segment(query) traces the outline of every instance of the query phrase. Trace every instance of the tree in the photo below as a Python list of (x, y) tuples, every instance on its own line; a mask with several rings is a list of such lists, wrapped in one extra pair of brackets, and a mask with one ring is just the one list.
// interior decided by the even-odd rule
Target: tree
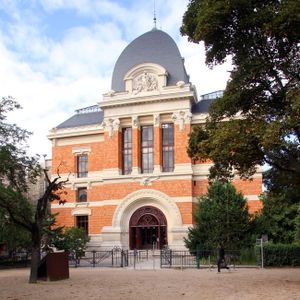
[(291, 177), (273, 168), (266, 172), (264, 180), (264, 183), (267, 188), (267, 192), (265, 192), (262, 198), (263, 204), (263, 208), (258, 217), (262, 225), (263, 230), (262, 234), (267, 234), (269, 239), (270, 240), (275, 243), (285, 243), (289, 244), (299, 240), (297, 237), (297, 226), (300, 214), (299, 213), (300, 203), (299, 198), (300, 190), (300, 186), (295, 187)]
[(298, 0), (225, 0), (191, 0), (183, 18), (181, 33), (188, 36), (189, 40), (196, 43), (203, 41), (205, 45), (206, 55), (206, 63), (210, 66), (223, 63), (228, 57), (232, 58), (233, 68), (224, 95), (212, 104), (205, 126), (194, 128), (190, 138), (188, 153), (194, 159), (202, 161), (208, 159), (213, 160), (215, 164), (211, 169), (210, 178), (230, 178), (236, 170), (241, 176), (247, 178), (255, 173), (257, 165), (267, 164), (285, 174), (289, 174), (295, 187), (300, 184), (300, 47), (299, 39), (300, 35), (300, 8)]
[(18, 248), (27, 249), (31, 248), (30, 247), (30, 235), (28, 231), (21, 227), (13, 223), (9, 222), (9, 219), (6, 214), (4, 210), (0, 208), (0, 241), (8, 246), (9, 253), (15, 252)]
[(223, 244), (226, 249), (240, 249), (243, 247), (248, 245), (250, 238), (250, 230), (251, 226), (250, 221), (250, 216), (248, 212), (247, 201), (242, 194), (237, 192), (233, 185), (229, 183), (224, 183), (217, 181), (209, 186), (207, 195), (200, 197), (194, 216), (195, 223), (193, 227), (189, 229), (188, 237), (185, 240), (185, 244), (190, 251), (195, 251), (199, 246), (203, 249), (214, 249), (218, 247), (218, 244)]
[[(0, 105), (0, 207), (3, 211), (9, 222), (21, 227), (28, 231), (31, 236), (31, 269), (29, 282), (34, 284), (37, 280), (37, 272), (40, 259), (40, 252), (43, 230), (47, 225), (52, 217), (49, 211), (48, 206), (51, 201), (57, 200), (61, 203), (65, 202), (60, 198), (63, 186), (66, 181), (62, 181), (59, 175), (51, 181), (48, 176), (47, 170), (41, 170), (38, 160), (39, 156), (29, 157), (26, 153), (26, 141), (30, 133), (14, 124), (9, 124), (5, 122), (6, 118), (6, 113), (20, 107), (12, 97), (1, 98)], [(34, 210), (26, 197), (29, 183), (34, 183), (37, 177), (43, 171), (48, 184), (43, 195), (39, 198), (35, 209)]]
[(89, 240), (88, 236), (83, 228), (72, 227), (70, 228), (66, 228), (65, 230), (54, 235), (51, 242), (57, 249), (66, 251), (73, 255), (74, 259), (75, 258), (81, 257), (84, 252), (85, 247), (86, 249), (86, 244)]

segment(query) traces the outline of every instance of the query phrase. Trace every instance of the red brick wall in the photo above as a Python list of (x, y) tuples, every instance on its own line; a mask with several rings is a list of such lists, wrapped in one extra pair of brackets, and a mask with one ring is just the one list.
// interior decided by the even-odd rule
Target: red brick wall
[(140, 143), (140, 130), (136, 128), (132, 128), (132, 166), (135, 167), (139, 167), (141, 166)]
[(121, 169), (122, 165), (121, 160), (121, 145), (122, 147), (121, 140), (122, 132), (117, 132), (115, 131), (112, 137), (109, 137), (109, 136), (108, 132), (105, 132), (104, 137), (104, 143), (105, 147), (102, 148), (103, 154), (104, 154), (103, 161), (103, 165), (104, 169), (108, 169), (117, 168)]
[(192, 224), (193, 222), (193, 203), (184, 203), (178, 202), (180, 203), (176, 203), (180, 211), (182, 219), (183, 224)]
[[(106, 169), (122, 168), (122, 132), (115, 132), (111, 138), (106, 131), (104, 137), (104, 142), (100, 142), (53, 147), (53, 154), (52, 167), (53, 173), (59, 167), (61, 173), (76, 172), (76, 157), (72, 152), (72, 148), (87, 147), (91, 148), (88, 159), (88, 172), (99, 171)], [(106, 182), (100, 185), (91, 187), (87, 192), (88, 201), (98, 201), (124, 198), (129, 194), (138, 190), (145, 189), (154, 189), (162, 192), (172, 197), (197, 197), (206, 193), (209, 181), (205, 180), (194, 181), (190, 180), (162, 180), (154, 181), (151, 186), (141, 186), (139, 180), (123, 183), (112, 183)], [(89, 218), (89, 232), (92, 234), (97, 234), (101, 232), (103, 226), (112, 226), (112, 219), (116, 206), (110, 204), (109, 206), (91, 207), (92, 214)], [(178, 125), (174, 125), (175, 153), (175, 164), (182, 164), (191, 163), (191, 159), (187, 155), (186, 150), (188, 142), (188, 135), (191, 129), (190, 125), (186, 124), (184, 130), (180, 131)], [(234, 186), (245, 195), (259, 195), (262, 190), (262, 182), (261, 178), (256, 178), (251, 181), (237, 180), (233, 181)], [(141, 167), (140, 142), (140, 129), (132, 128), (132, 139), (133, 167)], [(58, 225), (64, 225), (68, 227), (75, 226), (75, 217), (71, 215), (71, 209), (63, 207), (60, 209), (52, 209), (52, 212), (59, 212), (57, 219)], [(178, 202), (177, 205), (181, 213), (182, 219), (184, 224), (191, 224), (193, 221), (193, 212), (196, 207), (196, 203)], [(162, 164), (161, 141), (161, 128), (154, 127), (154, 165)], [(76, 190), (66, 188), (67, 195), (63, 196), (69, 203), (76, 202)], [(262, 203), (259, 201), (248, 200), (249, 210), (251, 213), (261, 209)]]
[(88, 156), (88, 169), (90, 172), (95, 171), (103, 170), (106, 159), (104, 159), (106, 153), (104, 151), (104, 142), (95, 142), (97, 143), (81, 144), (62, 146), (57, 146), (52, 148), (52, 174), (55, 175), (58, 168), (60, 173), (75, 173), (77, 168), (76, 163), (76, 155), (72, 153), (72, 148), (77, 148), (84, 147), (82, 148), (90, 147), (91, 151)]
[(174, 128), (175, 132), (174, 133), (175, 155), (175, 164), (178, 164), (191, 163), (191, 159), (188, 156), (187, 152), (188, 138), (188, 134), (190, 133), (191, 127), (189, 124), (186, 124), (184, 129), (180, 132), (179, 125), (175, 125)]
[[(101, 233), (103, 226), (112, 226), (112, 220), (116, 207), (115, 205), (108, 205), (110, 206), (97, 207), (93, 207), (91, 210), (92, 212), (90, 216), (88, 216), (89, 234), (97, 234)], [(72, 208), (66, 208), (62, 206), (62, 207), (58, 209), (56, 208), (52, 208), (52, 213), (60, 213), (56, 217), (56, 225), (59, 226), (72, 227), (76, 226), (76, 217), (72, 215)]]

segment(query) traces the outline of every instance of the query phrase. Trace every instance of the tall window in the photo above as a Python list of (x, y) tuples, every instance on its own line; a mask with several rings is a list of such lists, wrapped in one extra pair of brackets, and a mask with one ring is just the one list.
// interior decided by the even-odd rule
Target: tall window
[(87, 202), (87, 188), (85, 187), (81, 187), (83, 188), (78, 188), (77, 193), (77, 202)]
[(170, 172), (174, 171), (174, 128), (173, 124), (162, 124), (162, 171), (165, 172)]
[(83, 177), (87, 177), (88, 173), (88, 155), (86, 154), (82, 154), (77, 156), (77, 177), (81, 178)]
[(154, 145), (153, 136), (153, 126), (144, 126), (142, 127), (141, 128), (141, 143), (142, 169), (142, 173), (151, 173), (153, 172), (154, 164), (154, 154), (153, 143)]
[(122, 133), (122, 142), (123, 140), (122, 146), (123, 164), (122, 171), (123, 169), (123, 174), (131, 174), (132, 170), (132, 129), (130, 128), (123, 128)]
[(79, 228), (83, 228), (85, 231), (87, 235), (88, 233), (88, 216), (76, 216), (76, 226)]

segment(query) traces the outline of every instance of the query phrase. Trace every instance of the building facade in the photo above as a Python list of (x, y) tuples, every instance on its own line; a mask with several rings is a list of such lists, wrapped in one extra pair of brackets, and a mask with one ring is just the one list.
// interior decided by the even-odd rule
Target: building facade
[[(210, 103), (222, 92), (209, 94), (198, 98), (195, 88), (190, 82), (184, 66), (184, 61), (173, 39), (163, 31), (155, 29), (137, 38), (126, 47), (116, 62), (112, 77), (112, 88), (97, 105), (76, 111), (75, 115), (50, 131), (49, 138), (53, 143), (52, 162), (52, 170), (58, 170), (63, 178), (69, 177), (65, 197), (67, 201), (64, 205), (52, 204), (52, 212), (58, 212), (57, 221), (59, 225), (84, 227), (91, 237), (90, 248), (109, 248), (116, 246), (133, 249), (151, 248), (154, 242), (159, 249), (165, 245), (178, 249), (184, 248), (183, 238), (192, 224), (197, 197), (206, 193), (208, 184), (207, 178), (211, 162), (201, 163), (191, 161), (186, 152), (189, 134), (193, 126), (204, 123)], [(247, 197), (250, 211), (257, 211), (262, 206), (257, 196), (261, 193), (262, 183), (262, 174), (258, 171), (251, 182), (236, 178), (233, 183)]]

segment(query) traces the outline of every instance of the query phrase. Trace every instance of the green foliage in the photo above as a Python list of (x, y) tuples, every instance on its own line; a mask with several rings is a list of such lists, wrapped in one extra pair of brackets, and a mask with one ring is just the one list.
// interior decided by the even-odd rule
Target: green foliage
[(0, 207), (5, 213), (10, 222), (23, 227), (28, 230), (30, 230), (30, 225), (33, 221), (34, 217), (34, 213), (31, 205), (25, 197), (30, 182), (35, 182), (35, 178), (40, 174), (41, 170), (38, 161), (39, 157), (30, 157), (26, 155), (26, 140), (30, 134), (29, 132), (20, 128), (14, 124), (9, 124), (5, 122), (7, 118), (6, 114), (12, 110), (20, 108), (19, 104), (10, 97), (2, 98), (0, 102)]
[(51, 216), (49, 210), (49, 201), (57, 200), (61, 203), (65, 202), (59, 198), (65, 181), (61, 181), (59, 175), (51, 182), (45, 169), (43, 171), (48, 184), (43, 195), (37, 200), (37, 204), (34, 210), (26, 197), (26, 193), (28, 190), (29, 183), (36, 183), (37, 176), (41, 175), (41, 168), (38, 161), (40, 157), (36, 156), (31, 157), (26, 154), (26, 143), (27, 139), (30, 134), (29, 132), (20, 128), (14, 124), (10, 124), (6, 122), (6, 114), (11, 111), (20, 107), (16, 101), (10, 97), (0, 99), (0, 208), (3, 212), (5, 217), (6, 223), (13, 224), (19, 228), (21, 227), (30, 233), (31, 239), (31, 267), (30, 282), (34, 284), (37, 280), (37, 271), (40, 258), (40, 251), (42, 238), (47, 221)]
[(30, 247), (31, 241), (30, 234), (28, 231), (21, 227), (16, 225), (16, 224), (9, 222), (3, 210), (0, 207), (0, 243), (5, 243), (8, 247), (9, 251), (15, 251), (19, 248), (29, 249)]
[[(269, 243), (271, 244), (265, 244), (263, 249), (264, 251), (264, 265), (267, 266), (300, 266), (300, 245), (294, 244), (275, 244)], [(261, 251), (259, 246), (256, 250), (258, 258), (258, 261), (261, 261)]]
[(294, 186), (299, 185), (300, 181), (300, 47), (299, 39), (300, 35), (300, 10), (299, 1), (295, 0), (276, 1), (272, 0), (263, 1), (259, 0), (250, 1), (246, 0), (237, 1), (233, 0), (191, 0), (183, 19), (181, 30), (192, 42), (204, 41), (206, 52), (206, 62), (211, 66), (222, 63), (230, 56), (234, 66), (223, 97), (218, 99), (211, 105), (210, 113), (205, 126), (195, 128), (191, 134), (189, 146), (189, 155), (194, 159), (204, 160), (209, 158), (216, 163), (211, 170), (210, 179), (229, 179), (233, 174), (233, 170), (237, 170), (242, 177), (248, 177), (256, 172), (255, 166), (267, 163), (272, 167), (290, 177)]
[(297, 242), (300, 244), (300, 204), (298, 207), (298, 212), (295, 222), (296, 220), (296, 225), (295, 240)]
[(86, 247), (86, 243), (89, 241), (89, 237), (86, 234), (83, 228), (71, 227), (73, 228), (67, 228), (62, 232), (53, 237), (52, 243), (57, 249), (62, 250), (68, 251), (68, 252), (73, 254), (77, 257), (80, 257), (83, 253)]
[(298, 231), (300, 199), (299, 196), (300, 190), (300, 186), (296, 185), (295, 177), (288, 173), (280, 171), (275, 168), (273, 168), (264, 173), (264, 183), (268, 190), (262, 195), (263, 209), (256, 219), (257, 225), (257, 232), (260, 237), (263, 234), (267, 234), (270, 241), (277, 243), (291, 243), (299, 241)]
[(194, 215), (195, 223), (194, 227), (189, 228), (188, 236), (185, 240), (185, 244), (189, 250), (194, 251), (199, 247), (202, 249), (216, 249), (219, 244), (223, 244), (226, 249), (240, 249), (250, 244), (250, 228), (251, 230), (250, 217), (248, 211), (247, 202), (241, 193), (237, 193), (233, 185), (229, 183), (224, 183), (216, 181), (209, 187), (207, 195), (200, 197), (196, 211)]
[(263, 208), (260, 216), (264, 229), (263, 233), (267, 234), (269, 239), (275, 243), (291, 243), (295, 241), (297, 228), (297, 220), (299, 205), (299, 199), (291, 198), (287, 197), (283, 194), (277, 195), (273, 195), (270, 193), (263, 196)]

